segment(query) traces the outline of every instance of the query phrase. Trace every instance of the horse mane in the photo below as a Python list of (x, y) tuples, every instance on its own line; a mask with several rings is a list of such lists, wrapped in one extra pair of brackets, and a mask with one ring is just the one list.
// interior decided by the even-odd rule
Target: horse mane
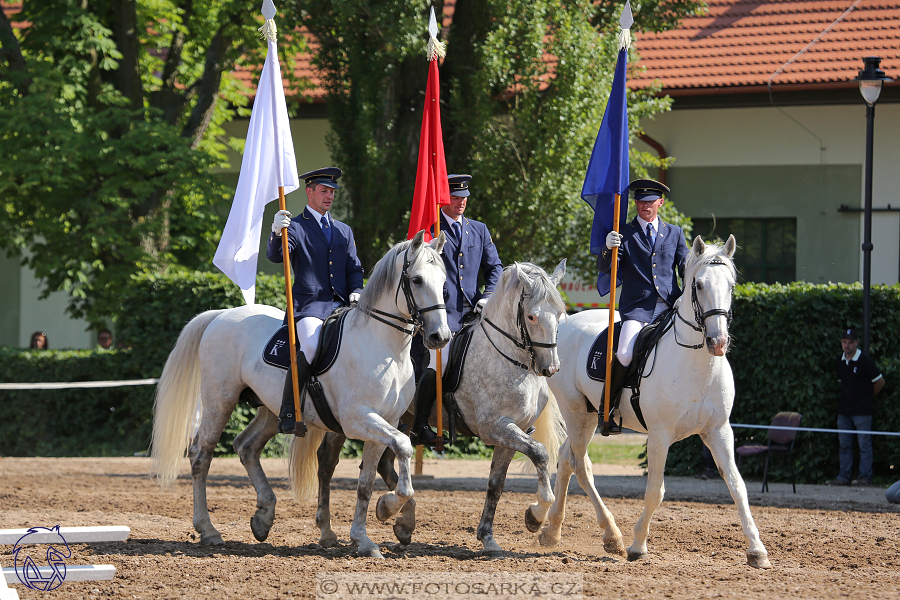
[[(368, 317), (378, 299), (384, 294), (393, 291), (395, 283), (394, 276), (394, 265), (398, 255), (411, 247), (412, 239), (394, 245), (376, 264), (372, 270), (369, 279), (360, 296), (357, 307)], [(443, 261), (438, 253), (427, 244), (423, 244), (419, 251), (412, 255), (412, 259), (408, 268), (416, 268), (424, 260), (431, 258), (444, 269)]]
[[(530, 290), (526, 291), (524, 306), (525, 310), (531, 310), (536, 304), (550, 303), (561, 313), (565, 313), (566, 307), (557, 287), (553, 284), (545, 270), (538, 266), (528, 262), (516, 262), (505, 268), (496, 286), (491, 299), (487, 306), (492, 308), (491, 312), (505, 306), (514, 305), (518, 302), (518, 298), (506, 298), (516, 293), (517, 283), (520, 279), (515, 273), (516, 267), (525, 274), (530, 283)], [(499, 301), (495, 302), (499, 295)]]
[(686, 262), (684, 280), (687, 281), (693, 278), (701, 267), (708, 265), (714, 261), (720, 261), (725, 263), (730, 269), (733, 277), (737, 278), (737, 270), (732, 259), (723, 252), (724, 244), (712, 242), (705, 242), (705, 249), (703, 253), (696, 257), (691, 249)]

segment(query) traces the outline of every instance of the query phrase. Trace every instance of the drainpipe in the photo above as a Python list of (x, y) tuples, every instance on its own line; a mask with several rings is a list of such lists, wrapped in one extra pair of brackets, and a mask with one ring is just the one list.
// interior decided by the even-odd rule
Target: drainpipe
[[(660, 143), (644, 133), (640, 133), (636, 136), (642, 141), (654, 149), (658, 154), (660, 159), (663, 159), (667, 158), (667, 154), (664, 148)], [(666, 186), (666, 169), (660, 168), (658, 173), (657, 180)]]

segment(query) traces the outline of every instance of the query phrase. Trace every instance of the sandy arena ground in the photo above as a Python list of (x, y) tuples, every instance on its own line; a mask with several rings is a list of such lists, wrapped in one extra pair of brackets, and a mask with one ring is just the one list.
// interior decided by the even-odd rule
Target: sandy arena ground
[[(73, 546), (74, 554), (67, 564), (113, 564), (118, 571), (114, 581), (64, 583), (55, 590), (41, 593), (16, 584), (20, 598), (125, 598), (129, 599), (314, 598), (317, 572), (372, 573), (396, 572), (497, 573), (583, 573), (584, 596), (619, 598), (900, 598), (900, 506), (886, 503), (883, 488), (833, 488), (803, 484), (794, 495), (788, 483), (770, 483), (771, 492), (761, 495), (759, 482), (748, 482), (752, 512), (774, 568), (762, 571), (748, 567), (737, 513), (723, 482), (668, 477), (666, 499), (653, 518), (648, 559), (631, 563), (603, 552), (592, 507), (581, 491), (570, 497), (562, 541), (556, 548), (544, 549), (524, 527), (522, 515), (534, 492), (535, 480), (513, 468), (496, 514), (494, 534), (507, 555), (501, 559), (483, 558), (475, 533), (482, 507), (489, 461), (425, 460), (424, 473), (436, 477), (415, 480), (418, 526), (409, 547), (395, 541), (390, 527), (374, 519), (374, 497), (368, 520), (369, 537), (380, 544), (386, 560), (357, 558), (349, 540), (358, 461), (344, 460), (338, 468), (332, 498), (334, 527), (342, 543), (338, 548), (319, 548), (313, 503), (298, 504), (290, 499), (282, 460), (263, 462), (280, 500), (275, 525), (266, 543), (255, 542), (248, 525), (255, 508), (255, 494), (238, 459), (215, 459), (210, 473), (209, 501), (213, 521), (227, 542), (223, 547), (199, 547), (191, 522), (192, 506), (188, 462), (175, 486), (164, 491), (148, 478), (149, 458), (68, 459), (0, 458), (1, 528), (106, 525), (126, 525), (132, 529), (128, 542)], [(622, 531), (626, 546), (632, 542), (632, 528), (642, 509), (644, 478), (636, 467), (595, 467), (596, 484)], [(0, 564), (12, 567), (11, 546), (4, 546)]]

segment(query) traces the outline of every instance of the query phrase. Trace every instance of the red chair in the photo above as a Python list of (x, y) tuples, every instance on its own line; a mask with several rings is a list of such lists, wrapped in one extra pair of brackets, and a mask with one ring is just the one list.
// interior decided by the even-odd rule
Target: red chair
[[(741, 461), (744, 456), (752, 456), (766, 453), (766, 459), (761, 493), (768, 492), (768, 475), (769, 457), (773, 454), (787, 454), (791, 471), (791, 481), (794, 493), (796, 494), (795, 475), (792, 457), (792, 450), (798, 434), (798, 430), (774, 429), (768, 429), (768, 445), (752, 444), (746, 444), (736, 448), (735, 452), (739, 455), (738, 467), (740, 467)], [(783, 427), (799, 427), (802, 420), (802, 415), (795, 412), (778, 412), (771, 421), (770, 426)]]

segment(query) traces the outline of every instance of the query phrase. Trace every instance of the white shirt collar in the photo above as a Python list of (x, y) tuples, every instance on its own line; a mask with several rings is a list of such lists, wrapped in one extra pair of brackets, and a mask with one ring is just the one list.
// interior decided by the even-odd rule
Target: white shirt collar
[(659, 217), (657, 216), (652, 222), (648, 222), (639, 216), (637, 217), (638, 221), (645, 235), (647, 232), (647, 226), (652, 223), (655, 231), (659, 234)]
[(310, 213), (310, 217), (322, 228), (323, 227), (321, 219), (325, 215), (328, 219), (331, 223), (331, 219), (327, 211), (324, 215), (307, 205), (306, 210)]
[(846, 357), (846, 354), (842, 352), (842, 359), (845, 363), (849, 365), (850, 362), (854, 362), (858, 360), (861, 354), (861, 351), (858, 347), (853, 357), (848, 361)]

